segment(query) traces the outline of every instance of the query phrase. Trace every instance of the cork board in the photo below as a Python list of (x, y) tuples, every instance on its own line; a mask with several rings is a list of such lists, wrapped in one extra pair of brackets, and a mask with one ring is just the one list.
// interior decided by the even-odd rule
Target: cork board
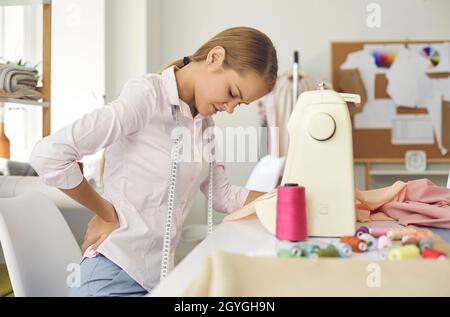
[[(355, 159), (403, 159), (406, 151), (411, 150), (421, 150), (426, 152), (429, 159), (442, 159), (450, 161), (450, 152), (443, 156), (439, 150), (436, 139), (434, 145), (393, 145), (391, 142), (391, 129), (353, 129), (353, 139), (354, 155)], [(428, 41), (377, 41), (355, 42), (331, 42), (331, 69), (333, 86), (339, 92), (339, 86), (338, 82), (340, 67), (345, 61), (349, 53), (355, 52), (363, 49), (365, 44), (405, 44), (439, 43), (449, 42), (450, 40), (430, 40)], [(442, 108), (443, 138), (444, 143), (450, 151), (450, 104), (447, 102), (443, 102)], [(386, 91), (387, 85), (387, 80), (384, 74), (377, 74), (375, 81), (375, 99), (388, 99), (390, 98)], [(427, 114), (427, 109), (414, 109), (407, 107), (397, 107), (397, 114), (409, 114), (420, 113)], [(428, 74), (432, 78), (444, 78), (449, 76), (449, 73), (441, 73), (437, 74)], [(346, 91), (348, 94), (353, 92)]]

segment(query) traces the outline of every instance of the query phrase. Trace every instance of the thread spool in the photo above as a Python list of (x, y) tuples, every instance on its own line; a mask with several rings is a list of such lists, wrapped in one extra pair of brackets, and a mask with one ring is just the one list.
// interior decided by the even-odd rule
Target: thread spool
[(347, 243), (337, 242), (333, 242), (332, 241), (331, 246), (335, 247), (338, 252), (340, 257), (350, 257), (352, 254), (352, 250), (351, 246)]
[(302, 255), (302, 249), (296, 244), (289, 241), (283, 240), (277, 244), (277, 256), (280, 257), (301, 257)]
[(338, 250), (333, 246), (328, 246), (330, 247), (323, 248), (316, 251), (315, 254), (319, 257), (338, 257), (340, 256)]
[(353, 252), (355, 252), (359, 253), (364, 252), (368, 250), (368, 246), (366, 242), (365, 241), (353, 236), (345, 236), (340, 238), (340, 242), (349, 244), (351, 247)]
[(277, 190), (277, 207), (276, 230), (276, 237), (280, 240), (299, 241), (303, 241), (307, 239), (307, 228), (306, 207), (305, 188), (293, 183), (288, 183), (283, 186), (279, 186)]
[(381, 236), (386, 235), (389, 230), (391, 230), (391, 228), (390, 227), (380, 226), (381, 227), (375, 226), (377, 227), (371, 227), (370, 229), (370, 233), (373, 237), (378, 238)]
[(289, 250), (296, 244), (290, 241), (285, 240), (281, 240), (277, 242), (276, 249), (277, 251), (285, 249), (285, 250)]
[(362, 226), (358, 228), (355, 233), (355, 236), (359, 238), (361, 234), (368, 234), (370, 233), (370, 229), (369, 228), (365, 226)]
[(301, 257), (303, 252), (302, 253), (302, 249), (298, 246), (293, 246), (290, 251), (291, 251), (291, 254), (296, 257)]
[(432, 238), (430, 237), (424, 237), (419, 240), (419, 247), (422, 252), (427, 248), (433, 248), (434, 244), (434, 242)]
[(447, 256), (445, 253), (432, 248), (427, 248), (422, 251), (422, 258), (427, 259), (433, 259), (444, 260), (448, 257)]
[(300, 242), (297, 242), (297, 244), (302, 250), (302, 255), (305, 257), (309, 257), (321, 248), (311, 243), (303, 241)]
[(383, 235), (378, 238), (377, 245), (378, 250), (382, 250), (388, 248), (392, 246), (392, 242), (387, 236)]
[(420, 251), (418, 247), (415, 245), (411, 244), (409, 245), (408, 245), (396, 248), (390, 250), (388, 254), (388, 259), (391, 260), (401, 260), (414, 259), (420, 256)]
[(377, 249), (377, 239), (371, 235), (364, 233), (366, 234), (361, 234), (359, 238), (367, 243), (368, 249), (368, 251), (373, 251)]
[(282, 258), (291, 258), (292, 256), (291, 252), (289, 251), (291, 250), (284, 249), (280, 249), (282, 250), (278, 250), (277, 255), (277, 257)]
[(399, 240), (405, 235), (411, 233), (416, 232), (418, 231), (414, 228), (410, 227), (404, 227), (406, 228), (401, 228), (393, 229), (389, 230), (386, 234), (389, 239), (394, 240)]
[(415, 237), (403, 236), (402, 239), (402, 245), (412, 245), (419, 246), (419, 242)]
[(430, 231), (426, 230), (422, 230), (414, 233), (409, 234), (414, 237), (418, 240), (419, 240), (425, 237), (431, 238), (433, 237), (433, 233)]

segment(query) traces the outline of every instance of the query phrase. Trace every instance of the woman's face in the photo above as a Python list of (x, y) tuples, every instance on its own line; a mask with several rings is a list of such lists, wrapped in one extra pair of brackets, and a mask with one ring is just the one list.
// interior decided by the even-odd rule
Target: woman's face
[(211, 116), (217, 112), (224, 111), (232, 113), (237, 106), (241, 104), (248, 104), (262, 97), (269, 92), (267, 85), (261, 77), (254, 71), (248, 71), (239, 75), (235, 70), (222, 68), (222, 64), (214, 61), (209, 64), (207, 60), (204, 70), (199, 74), (195, 83), (194, 90), (195, 104), (198, 112), (204, 116)]

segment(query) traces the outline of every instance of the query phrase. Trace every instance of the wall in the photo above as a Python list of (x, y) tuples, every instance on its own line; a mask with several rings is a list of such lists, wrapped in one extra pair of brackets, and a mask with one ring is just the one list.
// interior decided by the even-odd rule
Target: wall
[(105, 0), (57, 0), (52, 2), (52, 94), (51, 127), (52, 133), (71, 123), (85, 114), (104, 104), (105, 85)]
[[(450, 10), (450, 0), (398, 0), (394, 1), (384, 0), (373, 1), (355, 0), (276, 0), (229, 0), (225, 1), (213, 0), (161, 0), (160, 50), (161, 66), (185, 55), (191, 54), (205, 41), (217, 33), (229, 27), (242, 25), (255, 27), (265, 32), (272, 40), (278, 51), (280, 75), (291, 67), (293, 50), (300, 50), (302, 68), (309, 74), (325, 80), (330, 80), (330, 42), (339, 40), (450, 39), (450, 20), (447, 15)], [(256, 105), (236, 110), (234, 115), (220, 114), (215, 116), (216, 125), (223, 127), (232, 125), (253, 126), (258, 125)], [(228, 175), (234, 183), (243, 185), (255, 164), (247, 164), (227, 164)], [(366, 24), (367, 13), (366, 6), (374, 1), (381, 6), (381, 28), (369, 28)], [(364, 179), (364, 169), (356, 168), (356, 184), (362, 188)], [(195, 222), (204, 219), (204, 214), (190, 215), (189, 221)], [(392, 180), (388, 179), (384, 182), (378, 178), (373, 185), (381, 186)], [(202, 194), (197, 198), (199, 207), (204, 205)], [(436, 182), (444, 181), (441, 176)]]
[[(384, 0), (373, 1), (355, 0), (277, 0), (230, 0), (226, 1), (212, 0), (190, 0), (188, 6), (184, 0), (163, 0), (161, 4), (161, 50), (162, 62), (166, 63), (186, 54), (191, 53), (207, 39), (223, 29), (233, 26), (242, 25), (255, 27), (267, 33), (277, 47), (281, 72), (285, 71), (291, 66), (293, 50), (299, 50), (303, 68), (312, 75), (329, 79), (330, 59), (329, 43), (336, 40), (423, 39), (450, 38), (450, 20), (447, 15), (450, 10), (450, 2), (446, 0), (398, 0), (394, 1)], [(381, 28), (366, 27), (366, 5), (373, 2), (381, 5)]]
[(106, 100), (110, 101), (119, 95), (121, 89), (127, 80), (146, 73), (147, 67), (147, 1), (143, 0), (107, 0), (105, 4), (105, 15), (106, 19), (105, 24), (106, 52), (105, 56), (106, 60), (106, 68), (105, 72), (106, 80)]

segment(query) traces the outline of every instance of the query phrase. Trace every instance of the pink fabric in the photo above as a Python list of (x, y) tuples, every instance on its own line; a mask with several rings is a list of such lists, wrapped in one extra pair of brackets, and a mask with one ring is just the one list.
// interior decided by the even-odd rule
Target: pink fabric
[(450, 228), (450, 189), (436, 185), (427, 179), (420, 179), (418, 180), (410, 181), (406, 183), (399, 181), (388, 187), (369, 191), (356, 191), (356, 198), (357, 219), (361, 222), (365, 222), (373, 220), (398, 220), (399, 224), (406, 225), (410, 224), (446, 228)]
[[(362, 191), (356, 190), (355, 203), (357, 219), (359, 222), (380, 221), (390, 221), (397, 220), (400, 224), (405, 225), (410, 224), (444, 228), (450, 228), (450, 189), (433, 184), (429, 179), (420, 179), (407, 182), (398, 181), (388, 187), (367, 191)], [(253, 202), (224, 217), (224, 221), (228, 221), (242, 219), (255, 213), (254, 203)], [(260, 199), (265, 198), (261, 195)]]

